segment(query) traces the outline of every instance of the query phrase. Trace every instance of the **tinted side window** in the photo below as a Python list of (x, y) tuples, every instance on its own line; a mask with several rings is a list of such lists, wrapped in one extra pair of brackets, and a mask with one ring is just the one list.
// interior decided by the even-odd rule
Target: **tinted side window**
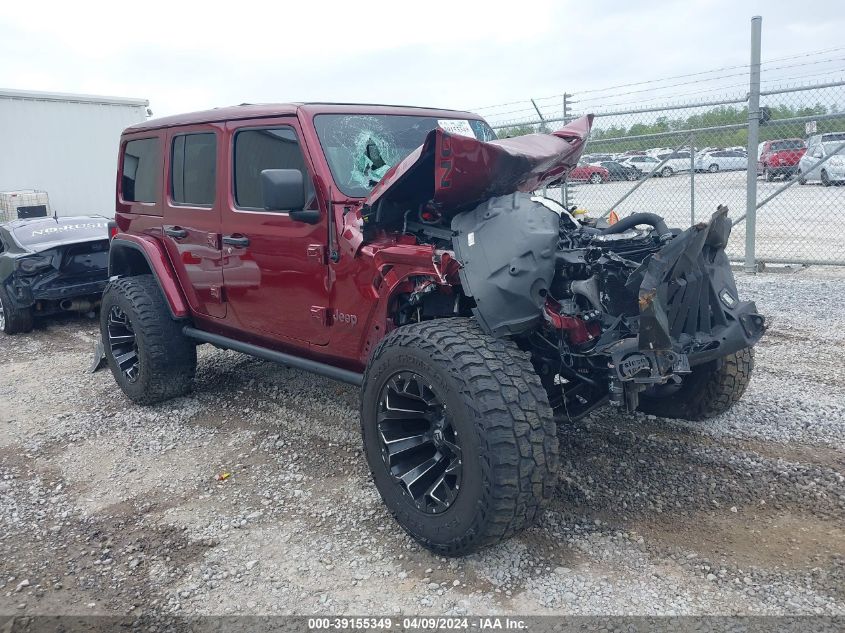
[(121, 179), (121, 193), (123, 200), (141, 202), (156, 202), (159, 189), (160, 159), (160, 144), (158, 138), (152, 138), (128, 141), (124, 147), (123, 168)]
[(247, 130), (238, 132), (235, 137), (234, 162), (234, 192), (237, 207), (263, 208), (263, 200), (261, 186), (261, 171), (267, 169), (296, 169), (302, 172), (306, 182), (306, 188), (310, 184), (303, 155), (294, 130), (288, 127)]
[(205, 206), (213, 205), (215, 197), (216, 169), (216, 135), (212, 133), (198, 133), (178, 136), (173, 139), (171, 162), (171, 196), (175, 203)]

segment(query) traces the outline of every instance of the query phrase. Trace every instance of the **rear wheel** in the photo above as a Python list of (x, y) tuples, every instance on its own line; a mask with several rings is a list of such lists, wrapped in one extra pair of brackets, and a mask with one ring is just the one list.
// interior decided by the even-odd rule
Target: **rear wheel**
[(556, 429), (547, 397), (527, 355), (509, 341), (485, 335), (475, 321), (461, 318), (436, 320), (405, 326), (391, 333), (377, 347), (365, 372), (361, 400), (361, 419), (364, 450), (376, 486), (384, 502), (404, 530), (430, 550), (445, 555), (460, 556), (506, 539), (535, 521), (555, 489), (558, 452)]
[(626, 177), (628, 181), (635, 181), (639, 180), (640, 175), (639, 172), (635, 171), (631, 171), (629, 172), (628, 172)]
[(19, 308), (15, 307), (4, 288), (0, 287), (0, 331), (10, 335), (14, 334), (30, 332), (33, 328), (33, 317), (31, 308)]
[(743, 395), (750, 381), (754, 364), (754, 348), (746, 348), (734, 354), (694, 367), (691, 374), (685, 375), (679, 386), (661, 386), (653, 387), (640, 395), (639, 411), (663, 417), (697, 420), (710, 418), (729, 410)]
[(765, 180), (768, 182), (773, 182), (775, 178), (774, 174), (769, 170), (765, 168), (764, 167), (764, 172)]
[(719, 165), (717, 164), (711, 164), (707, 170), (711, 173), (717, 173), (720, 169)]
[(109, 283), (103, 295), (100, 319), (101, 335), (107, 361), (116, 381), (127, 396), (138, 404), (152, 404), (188, 393), (191, 389), (196, 367), (196, 346), (182, 334), (180, 323), (172, 318), (157, 283), (151, 275), (119, 279)]
[(671, 177), (672, 176), (674, 172), (672, 168), (667, 166), (663, 168), (661, 172), (661, 176), (665, 178), (667, 177)]

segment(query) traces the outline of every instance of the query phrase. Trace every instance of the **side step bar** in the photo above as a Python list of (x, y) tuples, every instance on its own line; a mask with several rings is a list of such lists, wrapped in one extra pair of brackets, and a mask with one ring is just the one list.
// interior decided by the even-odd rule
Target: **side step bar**
[(184, 335), (190, 338), (215, 345), (222, 348), (229, 349), (291, 367), (324, 376), (342, 382), (358, 386), (363, 383), (363, 374), (341, 369), (333, 366), (232, 339), (227, 337), (203, 331), (187, 326), (183, 330)]

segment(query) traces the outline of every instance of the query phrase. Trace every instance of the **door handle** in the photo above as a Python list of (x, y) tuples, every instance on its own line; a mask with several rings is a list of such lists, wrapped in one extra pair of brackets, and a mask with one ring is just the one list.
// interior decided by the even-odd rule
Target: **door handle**
[(177, 239), (185, 239), (188, 235), (188, 231), (184, 229), (175, 226), (173, 227), (164, 227), (164, 233), (170, 237)]
[(238, 234), (234, 234), (232, 235), (224, 235), (222, 239), (222, 243), (226, 245), (238, 247), (246, 247), (251, 243), (248, 237)]

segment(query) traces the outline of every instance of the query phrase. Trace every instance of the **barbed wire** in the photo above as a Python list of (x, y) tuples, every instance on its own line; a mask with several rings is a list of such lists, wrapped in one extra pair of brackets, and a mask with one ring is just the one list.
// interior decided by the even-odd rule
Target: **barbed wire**
[[(611, 86), (604, 88), (585, 90), (577, 93), (579, 103), (600, 100), (600, 96), (583, 99), (582, 95), (600, 93), (621, 88), (648, 85), (684, 78), (697, 77), (727, 70), (733, 70), (741, 68), (748, 68), (749, 64), (742, 64), (660, 78)], [(693, 81), (647, 88), (642, 90), (623, 93), (613, 96), (624, 96), (628, 94), (636, 94), (653, 90), (660, 90), (703, 82), (719, 81), (727, 78), (746, 75), (748, 73), (734, 73)], [(762, 62), (762, 66), (777, 62), (810, 57), (817, 55), (845, 50), (845, 47), (834, 47), (793, 55), (780, 57)], [(845, 60), (838, 57), (793, 64), (764, 69), (768, 72), (790, 68), (808, 66)], [(525, 104), (527, 100), (519, 100), (492, 105), (470, 108), (471, 111), (480, 112), (513, 105)], [(562, 100), (565, 96), (572, 97), (577, 95), (561, 93), (549, 96), (534, 98), (534, 102), (541, 102), (553, 99)], [(492, 114), (489, 116), (500, 116), (522, 112), (533, 111), (533, 106), (518, 110)], [(713, 90), (721, 89), (714, 86)]]

